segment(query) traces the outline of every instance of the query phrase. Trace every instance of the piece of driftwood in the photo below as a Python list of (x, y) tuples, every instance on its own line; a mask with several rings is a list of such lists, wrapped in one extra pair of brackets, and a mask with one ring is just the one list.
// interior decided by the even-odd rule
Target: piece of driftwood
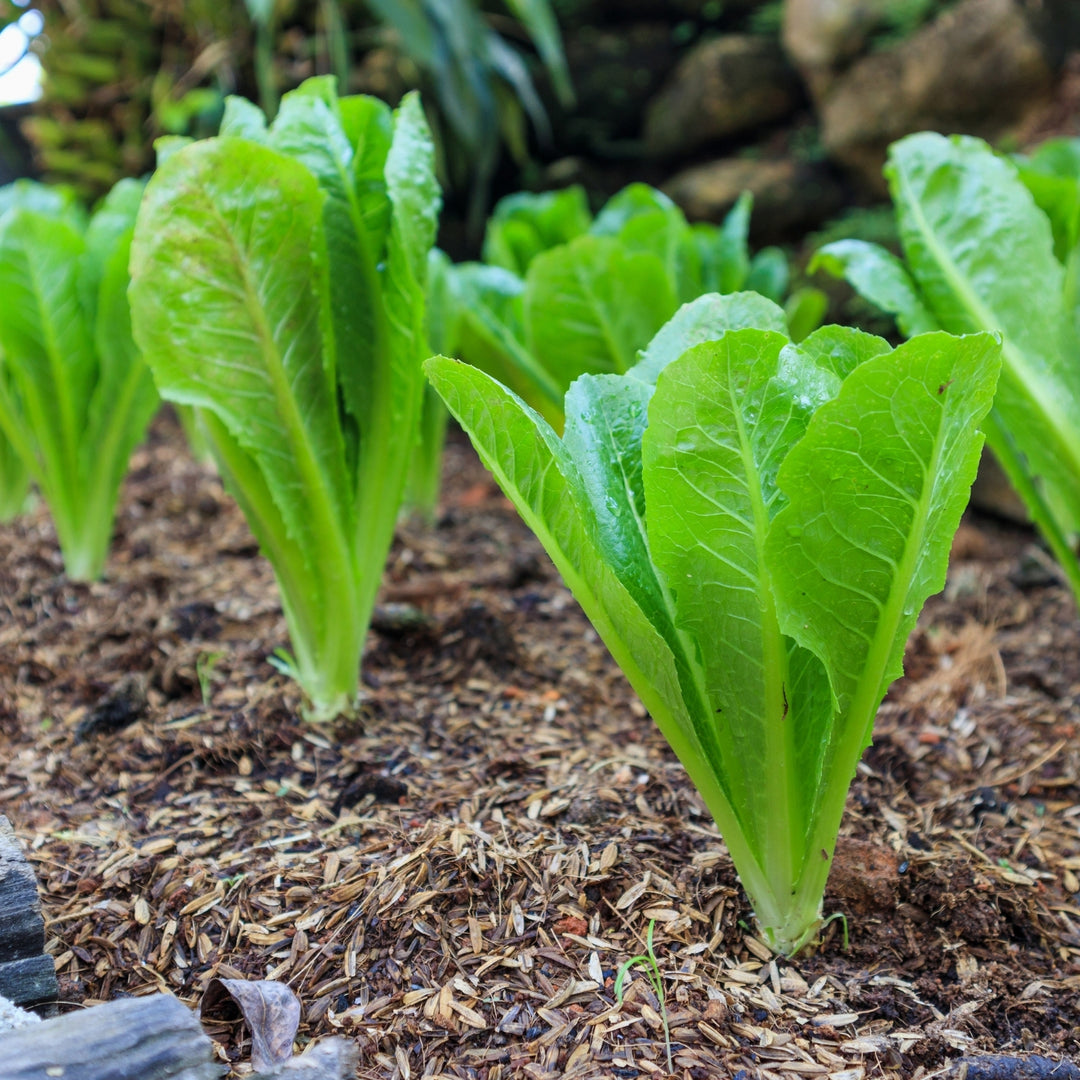
[(35, 876), (6, 817), (0, 816), (0, 995), (19, 1005), (37, 1007), (56, 1000), (58, 993), (58, 985), (52, 958), (44, 954), (45, 938), (44, 924)]
[(1040, 1056), (1019, 1057), (1004, 1055), (987, 1055), (975, 1057), (966, 1057), (957, 1062), (949, 1071), (950, 1080), (1080, 1080), (1080, 1067), (1068, 1061), (1056, 1061)]
[[(214, 1061), (213, 1041), (204, 1033), (197, 1016), (173, 996), (163, 994), (122, 999), (44, 1021), (0, 1036), (0, 1080), (217, 1080), (228, 1070)], [(311, 1047), (302, 1055), (289, 1057), (260, 1072), (249, 1074), (249, 1080), (346, 1080), (354, 1075), (358, 1054), (354, 1042), (334, 1036)]]
[(213, 1043), (205, 1034), (196, 1015), (173, 996), (162, 995), (122, 999), (58, 1017), (6, 1034), (0, 1042), (0, 1080), (217, 1080), (223, 1073), (223, 1067), (213, 1061)]

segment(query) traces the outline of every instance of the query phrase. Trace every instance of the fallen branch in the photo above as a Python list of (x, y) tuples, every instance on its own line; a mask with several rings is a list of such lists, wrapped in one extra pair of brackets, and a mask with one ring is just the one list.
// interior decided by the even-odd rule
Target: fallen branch
[(45, 1080), (48, 1076), (69, 1080), (218, 1080), (223, 1068), (213, 1061), (213, 1043), (203, 1032), (197, 1017), (177, 999), (166, 994), (123, 999), (51, 1019), (7, 1034), (3, 1041), (3, 1054), (0, 1060), (0, 1080)]

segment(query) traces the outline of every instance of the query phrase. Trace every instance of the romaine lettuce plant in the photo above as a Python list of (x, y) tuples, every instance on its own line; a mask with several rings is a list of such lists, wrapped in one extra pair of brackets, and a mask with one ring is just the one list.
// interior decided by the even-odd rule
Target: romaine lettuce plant
[(821, 925), (823, 893), (850, 781), (870, 737), (876, 709), (890, 683), (901, 673), (905, 641), (927, 596), (943, 586), (950, 543), (967, 499), (983, 439), (977, 428), (990, 407), (999, 368), (999, 342), (991, 335), (926, 334), (892, 351), (885, 341), (848, 328), (825, 327), (797, 346), (786, 337), (783, 311), (757, 295), (706, 296), (680, 310), (628, 374), (582, 375), (567, 393), (565, 433), (560, 437), (541, 416), (484, 372), (445, 357), (428, 360), (427, 373), (502, 488), (537, 536), (686, 768), (721, 830), (766, 941), (780, 953), (791, 955), (813, 942)]
[(906, 138), (891, 146), (886, 172), (896, 209), (904, 261), (879, 246), (851, 240), (826, 245), (816, 256), (816, 264), (845, 277), (864, 296), (894, 316), (906, 335), (940, 327), (958, 334), (983, 329), (1003, 334), (1001, 381), (987, 425), (987, 441), (1064, 571), (1080, 604), (1080, 563), (1074, 546), (1080, 529), (1080, 337), (1077, 332), (1080, 267), (1080, 190), (1075, 156), (1060, 144), (1022, 165), (997, 155), (981, 140), (924, 133)]
[[(0, 218), (7, 212), (18, 207), (35, 210), (56, 216), (71, 215), (75, 226), (81, 230), (85, 228), (85, 215), (76, 201), (73, 193), (62, 187), (44, 185), (27, 180), (20, 180), (0, 188)], [(0, 523), (8, 522), (18, 515), (26, 505), (30, 483), (30, 473), (28, 467), (9, 440), (0, 424)], [(4, 383), (3, 394), (12, 400), (16, 400), (17, 391), (6, 368), (0, 348), (0, 378)]]
[(632, 184), (610, 199), (593, 220), (588, 217), (583, 198), (574, 188), (556, 195), (514, 195), (497, 206), (485, 237), (485, 264), (466, 263), (455, 266), (453, 291), (460, 311), (459, 357), (497, 377), (560, 427), (563, 398), (571, 382), (583, 373), (623, 373), (636, 363), (638, 352), (681, 305), (705, 293), (754, 290), (780, 303), (788, 291), (789, 277), (786, 259), (781, 250), (767, 247), (752, 258), (747, 245), (752, 198), (744, 194), (722, 225), (688, 224), (681, 210), (662, 193), (644, 184)]
[(503, 268), (523, 278), (535, 256), (553, 247), (566, 243), (587, 232), (592, 222), (585, 191), (577, 184), (564, 189), (539, 193), (523, 192), (506, 196), (497, 203), (485, 228), (482, 252), (483, 263)]
[(118, 494), (131, 452), (142, 436), (158, 401), (149, 370), (140, 358), (132, 338), (127, 294), (129, 246), (143, 185), (127, 179), (116, 186), (89, 220), (67, 194), (21, 181), (0, 198), (0, 275), (0, 357), (0, 430), (40, 490), (52, 516), (68, 576), (76, 580), (92, 580), (102, 575), (110, 542)]
[(358, 697), (360, 657), (401, 500), (421, 410), (426, 343), (424, 301), (428, 254), (434, 236), (439, 205), (431, 141), (418, 97), (408, 95), (395, 113), (373, 97), (336, 97), (332, 80), (320, 77), (284, 97), (272, 126), (249, 102), (230, 98), (219, 137), (173, 150), (150, 182), (138, 219), (132, 254), (132, 299), (135, 333), (165, 398), (196, 407), (219, 469), (275, 570), (293, 646), (282, 662), (307, 694), (313, 719), (351, 711)]
[[(581, 188), (537, 194), (521, 193), (504, 198), (496, 207), (485, 232), (482, 263), (466, 262), (450, 267), (441, 286), (454, 348), (440, 349), (488, 372), (522, 397), (561, 431), (564, 396), (571, 382), (583, 373), (624, 372), (636, 362), (638, 352), (682, 304), (706, 293), (753, 290), (780, 302), (788, 292), (789, 272), (786, 256), (779, 248), (764, 248), (751, 258), (748, 241), (752, 197), (745, 193), (721, 225), (689, 224), (679, 207), (660, 191), (638, 182), (615, 194), (593, 219)], [(817, 289), (799, 289), (789, 297), (789, 329), (800, 338), (815, 329), (824, 314), (823, 295)], [(427, 463), (437, 461), (442, 448), (426, 441), (419, 455)]]

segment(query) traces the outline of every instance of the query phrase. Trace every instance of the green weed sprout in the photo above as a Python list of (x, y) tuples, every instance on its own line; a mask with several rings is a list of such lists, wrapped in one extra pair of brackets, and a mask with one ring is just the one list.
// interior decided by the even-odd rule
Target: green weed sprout
[(669, 1073), (674, 1073), (671, 1041), (664, 984), (653, 942), (655, 919), (651, 919), (647, 928), (646, 952), (629, 958), (618, 969), (614, 985), (614, 990), (618, 1003), (623, 1004), (623, 983), (630, 970), (636, 966), (643, 967), (658, 999), (667, 1055)]

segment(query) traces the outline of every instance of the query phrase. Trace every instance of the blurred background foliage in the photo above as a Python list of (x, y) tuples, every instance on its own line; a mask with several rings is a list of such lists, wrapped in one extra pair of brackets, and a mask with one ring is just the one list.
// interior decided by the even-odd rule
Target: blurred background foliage
[[(102, 194), (121, 176), (142, 174), (153, 166), (153, 139), (165, 134), (208, 135), (216, 131), (227, 94), (241, 94), (256, 101), (272, 116), (281, 94), (312, 74), (334, 73), (344, 91), (376, 91), (393, 102), (413, 86), (423, 90), (440, 148), (446, 186), (466, 194), (467, 214), (479, 230), (502, 151), (520, 167), (528, 160), (530, 140), (550, 141), (551, 122), (533, 74), (543, 73), (545, 95), (564, 107), (575, 100), (557, 23), (547, 0), (513, 0), (483, 7), (469, 0), (37, 0), (44, 27), (30, 45), (43, 67), (42, 96), (22, 124), (42, 179), (70, 185), (88, 199)], [(26, 9), (9, 0), (0, 0), (0, 29), (20, 18)]]
[[(842, 212), (878, 204), (884, 194), (880, 171), (887, 144), (911, 130), (969, 131), (1012, 149), (1049, 134), (1080, 134), (1080, 4), (1073, 0), (0, 0), (0, 34), (35, 11), (42, 30), (29, 44), (43, 71), (41, 100), (0, 111), (0, 183), (28, 173), (67, 184), (91, 201), (124, 175), (141, 175), (153, 167), (153, 140), (165, 134), (204, 136), (216, 131), (226, 95), (243, 94), (272, 114), (281, 95), (312, 74), (335, 74), (343, 93), (373, 93), (394, 104), (409, 89), (420, 88), (439, 144), (441, 178), (448, 193), (440, 243), (456, 258), (477, 256), (486, 213), (502, 194), (582, 185), (593, 210), (632, 180), (663, 188), (693, 221), (722, 221), (744, 189), (754, 194), (754, 244), (801, 242)], [(884, 218), (856, 213), (845, 222), (877, 234)]]

